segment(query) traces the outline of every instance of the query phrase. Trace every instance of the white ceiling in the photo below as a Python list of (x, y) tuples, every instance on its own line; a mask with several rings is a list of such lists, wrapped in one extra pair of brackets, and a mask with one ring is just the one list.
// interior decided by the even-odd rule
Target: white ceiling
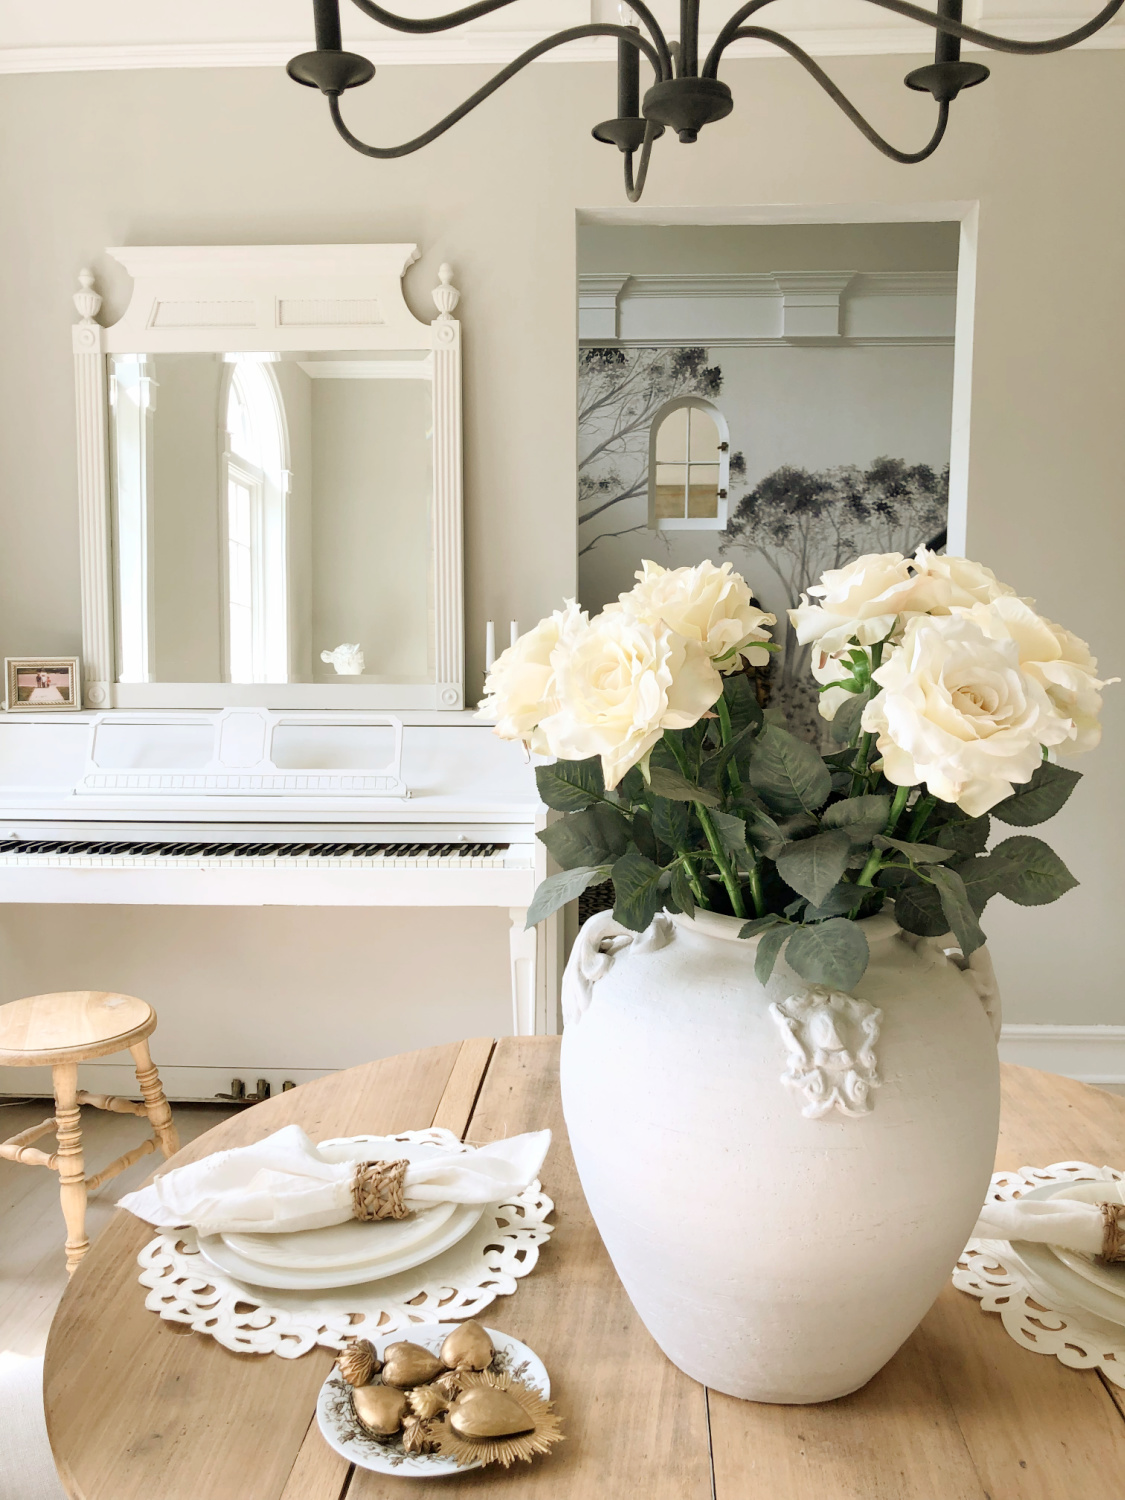
[[(277, 66), (312, 45), (312, 0), (96, 0), (0, 0), (0, 72), (34, 72), (126, 68), (232, 66)], [(384, 29), (342, 0), (345, 46), (381, 62), (502, 62), (547, 33), (591, 20), (618, 20), (618, 0), (521, 0), (454, 33), (414, 38)], [(861, 0), (780, 0), (763, 20), (818, 55), (869, 53), (927, 53), (932, 49), (928, 30)], [(1025, 40), (1059, 34), (1079, 24), (1095, 11), (1100, 0), (965, 0), (965, 22)], [(552, 61), (612, 58), (613, 42), (592, 38), (548, 54)], [(703, 0), (703, 32), (712, 36), (735, 6), (735, 0)], [(401, 14), (420, 16), (450, 9), (458, 0), (396, 0)], [(677, 34), (678, 0), (652, 0), (652, 6), (669, 35)], [(1119, 19), (1086, 46), (1125, 47), (1125, 22)], [(778, 55), (760, 44), (741, 42), (731, 55)]]

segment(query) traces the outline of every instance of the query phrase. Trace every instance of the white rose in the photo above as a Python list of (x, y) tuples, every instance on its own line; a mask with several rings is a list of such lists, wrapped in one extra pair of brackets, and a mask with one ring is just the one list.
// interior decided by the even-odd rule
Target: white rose
[(1042, 746), (1058, 744), (1074, 735), (1074, 725), (1059, 716), (1038, 679), (1021, 668), (1017, 641), (992, 635), (965, 611), (937, 617), (918, 616), (908, 621), (902, 644), (892, 649), (890, 658), (873, 675), (881, 690), (863, 712), (862, 730), (876, 734), (886, 777), (899, 787), (924, 783), (931, 794), (944, 801), (956, 803), (971, 816), (978, 816), (1012, 793), (1014, 783), (1027, 783), (1042, 760)]
[(1003, 596), (1014, 595), (1014, 589), (999, 581), (989, 568), (974, 561), (961, 557), (937, 554), (922, 546), (917, 549), (913, 562), (918, 574), (939, 581), (948, 586), (948, 596), (932, 610), (936, 613), (946, 613), (957, 607), (970, 608), (977, 604), (987, 604)]
[(989, 606), (977, 606), (967, 613), (990, 637), (1011, 639), (1017, 644), (1022, 670), (1035, 678), (1043, 687), (1058, 715), (1073, 722), (1075, 735), (1066, 753), (1079, 753), (1096, 747), (1101, 737), (1101, 692), (1106, 685), (1119, 679), (1100, 680), (1096, 675), (1097, 663), (1087, 644), (1074, 634), (1036, 613), (1027, 601), (1012, 596), (998, 598)]
[(723, 671), (739, 671), (743, 655), (753, 665), (766, 665), (770, 654), (757, 643), (770, 640), (768, 626), (776, 624), (776, 617), (759, 609), (745, 580), (733, 570), (729, 562), (717, 567), (708, 559), (694, 567), (683, 567), (669, 570), (647, 559), (637, 573), (638, 584), (630, 591), (619, 596), (618, 604), (608, 606), (606, 613), (621, 611), (652, 626), (661, 622), (685, 638), (699, 642)]
[(587, 617), (573, 600), (566, 600), (563, 610), (557, 611), (520, 637), (495, 660), (485, 682), (485, 697), (480, 704), (478, 718), (495, 719), (494, 733), (500, 738), (524, 741), (543, 754), (541, 742), (535, 732), (541, 719), (557, 711), (558, 705), (551, 655), (562, 638), (586, 625)]
[[(825, 652), (836, 652), (854, 638), (862, 645), (871, 645), (889, 636), (902, 613), (924, 613), (947, 602), (950, 591), (948, 581), (917, 572), (912, 561), (897, 552), (862, 555), (845, 568), (825, 571), (819, 584), (810, 587), (799, 606), (788, 612), (799, 644), (818, 643)], [(810, 603), (810, 595), (820, 603)]]
[(604, 612), (579, 629), (562, 634), (551, 656), (558, 708), (540, 721), (540, 732), (549, 752), (559, 758), (577, 760), (599, 755), (606, 785), (611, 788), (651, 750), (666, 729), (685, 729), (696, 723), (722, 693), (722, 680), (702, 645), (673, 632), (665, 625), (637, 621), (623, 611)]

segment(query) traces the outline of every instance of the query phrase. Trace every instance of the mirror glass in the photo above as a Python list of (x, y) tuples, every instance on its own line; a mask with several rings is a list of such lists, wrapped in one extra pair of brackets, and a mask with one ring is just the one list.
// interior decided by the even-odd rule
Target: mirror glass
[(432, 356), (426, 351), (339, 352), (115, 354), (110, 358), (110, 379), (118, 681), (125, 683), (423, 683), (434, 679), (432, 634)]

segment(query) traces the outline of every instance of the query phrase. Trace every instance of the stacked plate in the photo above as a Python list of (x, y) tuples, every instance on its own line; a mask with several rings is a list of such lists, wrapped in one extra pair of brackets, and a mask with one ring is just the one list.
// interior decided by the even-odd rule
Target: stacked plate
[[(1091, 1314), (1105, 1322), (1125, 1329), (1125, 1263), (1110, 1263), (1057, 1246), (1027, 1241), (1012, 1241), (1013, 1248), (1026, 1267), (1063, 1305), (1059, 1310), (1071, 1309)], [(1120, 1195), (1122, 1183), (1088, 1181), (1066, 1184), (1046, 1184), (1025, 1194), (1030, 1199), (1059, 1198), (1095, 1203), (1111, 1200)]]
[[(216, 1269), (248, 1285), (285, 1290), (323, 1290), (369, 1283), (412, 1269), (443, 1253), (467, 1235), (483, 1216), (484, 1206), (440, 1203), (411, 1214), (407, 1219), (364, 1222), (353, 1220), (326, 1228), (284, 1233), (229, 1233), (200, 1237), (198, 1247), (202, 1257)], [(356, 1142), (324, 1142), (319, 1149), (331, 1160), (418, 1159), (446, 1148), (437, 1144), (372, 1137), (365, 1138), (357, 1154)]]

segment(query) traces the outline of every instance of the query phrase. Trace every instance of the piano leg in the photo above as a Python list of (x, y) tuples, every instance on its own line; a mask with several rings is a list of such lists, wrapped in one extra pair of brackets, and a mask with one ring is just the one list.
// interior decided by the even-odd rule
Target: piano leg
[(529, 1036), (537, 1033), (537, 1013), (540, 1008), (537, 1004), (538, 979), (537, 968), (537, 928), (524, 931), (527, 915), (527, 908), (509, 908), (510, 926), (509, 937), (511, 985), (513, 1013), (513, 1034), (517, 1036)]

